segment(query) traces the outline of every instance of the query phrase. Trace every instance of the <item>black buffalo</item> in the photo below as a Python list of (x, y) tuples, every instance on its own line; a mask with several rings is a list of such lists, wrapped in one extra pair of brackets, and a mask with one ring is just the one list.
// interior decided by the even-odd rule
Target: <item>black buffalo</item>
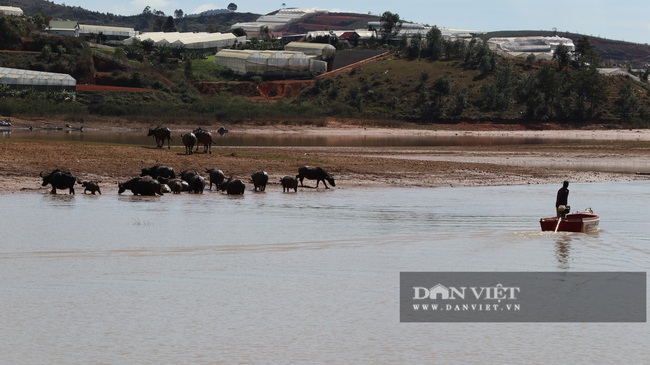
[(283, 192), (290, 192), (288, 191), (293, 188), (294, 192), (297, 192), (298, 183), (297, 179), (291, 176), (284, 176), (280, 181), (281, 184), (283, 188)]
[(90, 191), (93, 196), (97, 192), (101, 195), (100, 187), (99, 186), (97, 182), (93, 181), (85, 181), (80, 184), (84, 187), (84, 192), (82, 193), (86, 194), (87, 191)]
[(320, 181), (323, 181), (326, 189), (330, 189), (327, 185), (326, 181), (330, 183), (335, 188), (335, 181), (333, 177), (326, 171), (320, 167), (303, 166), (298, 169), (298, 175), (295, 177), (300, 180), (301, 187), (303, 185), (303, 179), (306, 178), (312, 180), (317, 180), (317, 184), (316, 187), (318, 187)]
[(175, 170), (171, 167), (158, 165), (154, 165), (153, 167), (149, 168), (145, 168), (141, 169), (140, 177), (149, 176), (156, 179), (159, 177), (170, 178), (175, 178), (176, 176)]
[(212, 190), (212, 185), (214, 184), (218, 190), (221, 183), (225, 180), (225, 176), (221, 170), (217, 169), (206, 169), (206, 173), (210, 174), (209, 175), (209, 180), (210, 184), (209, 189)]
[(131, 190), (134, 195), (152, 196), (159, 195), (163, 196), (163, 192), (161, 190), (161, 183), (157, 180), (153, 179), (149, 177), (136, 177), (126, 182), (118, 184), (118, 194), (122, 194), (126, 189)]
[(193, 154), (193, 148), (197, 143), (197, 138), (195, 134), (191, 132), (189, 133), (183, 134), (181, 135), (182, 141), (185, 147), (186, 154)]
[(77, 183), (77, 178), (73, 176), (70, 172), (57, 169), (45, 176), (42, 171), (39, 176), (43, 178), (42, 186), (46, 186), (51, 183), (52, 188), (51, 193), (56, 195), (56, 189), (69, 189), (69, 194), (75, 195), (74, 185)]
[(245, 185), (241, 180), (237, 179), (232, 180), (232, 177), (231, 177), (220, 185), (220, 190), (222, 191), (226, 191), (227, 194), (232, 195), (240, 195), (244, 194), (245, 190)]
[(198, 172), (194, 171), (186, 171), (181, 172), (180, 177), (183, 181), (187, 182), (189, 188), (189, 192), (194, 193), (200, 193), (202, 194), (205, 187), (205, 180)]
[(161, 184), (165, 184), (170, 187), (171, 192), (175, 194), (179, 194), (183, 191), (188, 191), (189, 189), (189, 184), (185, 181), (179, 178), (170, 178), (158, 177), (157, 179)]
[(212, 153), (211, 148), (213, 141), (212, 135), (209, 131), (201, 129), (202, 128), (198, 128), (193, 131), (197, 139), (196, 150), (197, 153), (199, 149), (199, 145), (204, 145), (204, 153), (208, 153), (210, 154)]
[(229, 132), (226, 128), (222, 126), (223, 127), (220, 127), (217, 131), (222, 137)]
[(162, 148), (164, 144), (165, 140), (167, 140), (168, 145), (168, 149), (170, 148), (171, 134), (171, 132), (169, 128), (165, 127), (157, 127), (154, 129), (149, 129), (148, 135), (146, 136), (152, 136), (155, 138), (156, 144), (158, 148)]
[(199, 194), (203, 194), (203, 193), (205, 186), (205, 179), (201, 176), (197, 174), (192, 177), (188, 183), (189, 185), (189, 191), (192, 193)]
[(267, 172), (263, 171), (255, 171), (251, 176), (251, 182), (252, 180), (254, 187), (255, 192), (259, 189), (259, 191), (265, 191), (265, 189), (269, 179)]

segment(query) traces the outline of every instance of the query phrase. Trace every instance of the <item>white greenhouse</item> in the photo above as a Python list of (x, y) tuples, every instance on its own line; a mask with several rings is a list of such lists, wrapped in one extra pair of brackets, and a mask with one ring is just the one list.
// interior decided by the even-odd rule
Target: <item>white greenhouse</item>
[(136, 31), (132, 28), (121, 27), (93, 25), (79, 24), (79, 30), (80, 36), (88, 36), (101, 34), (107, 37), (115, 39), (124, 39), (138, 35), (138, 31)]
[(172, 47), (179, 48), (183, 47), (189, 50), (196, 50), (210, 52), (225, 48), (230, 47), (236, 43), (244, 43), (247, 37), (237, 37), (231, 33), (214, 33), (200, 32), (196, 33), (188, 32), (183, 33), (171, 32), (152, 32), (150, 33), (144, 33), (128, 39), (123, 42), (125, 44), (132, 44), (134, 40), (145, 41), (151, 41), (157, 47)]
[(239, 28), (244, 29), (245, 32), (254, 35), (259, 34), (266, 27), (270, 31), (274, 31), (283, 26), (299, 20), (309, 16), (328, 12), (324, 9), (314, 8), (289, 8), (287, 9), (282, 9), (273, 15), (262, 15), (255, 22), (237, 23), (233, 24), (230, 29), (235, 29)]
[(301, 52), (309, 56), (313, 56), (320, 60), (326, 61), (333, 60), (336, 54), (336, 48), (329, 44), (316, 43), (298, 42), (289, 42), (285, 47), (285, 51)]
[(56, 91), (63, 90), (74, 91), (76, 87), (76, 80), (71, 76), (67, 74), (56, 73), (36, 71), (0, 67), (0, 85), (7, 85), (12, 88), (17, 89), (34, 89), (46, 91)]
[(533, 36), (531, 37), (519, 37), (497, 38), (490, 38), (487, 42), (491, 50), (496, 52), (503, 57), (514, 57), (525, 58), (532, 54), (538, 59), (552, 59), (554, 53), (559, 44), (566, 46), (569, 52), (575, 52), (575, 46), (571, 39), (557, 36), (550, 37), (542, 36)]
[(24, 14), (22, 9), (18, 7), (8, 6), (0, 6), (0, 14), (2, 14), (14, 16), (23, 16)]
[(312, 78), (327, 71), (327, 63), (322, 61), (311, 58), (301, 52), (279, 51), (234, 50), (225, 49), (218, 52), (215, 56), (215, 63), (231, 70), (237, 74), (247, 76), (261, 76), (269, 78), (280, 78), (284, 79), (297, 78)]

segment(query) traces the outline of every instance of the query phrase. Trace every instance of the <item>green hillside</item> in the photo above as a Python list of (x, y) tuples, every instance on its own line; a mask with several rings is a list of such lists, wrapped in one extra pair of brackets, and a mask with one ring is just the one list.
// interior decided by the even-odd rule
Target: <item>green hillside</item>
[[(216, 65), (212, 59), (181, 50), (153, 48), (145, 42), (127, 47), (109, 47), (89, 44), (79, 39), (49, 35), (40, 31), (37, 16), (22, 18), (0, 16), (0, 66), (64, 73), (74, 76), (79, 84), (96, 84), (148, 89), (154, 92), (119, 92), (77, 91), (75, 95), (36, 92), (29, 90), (13, 90), (5, 85), (0, 86), (0, 114), (4, 116), (18, 115), (48, 117), (56, 115), (79, 122), (96, 118), (110, 118), (157, 123), (168, 121), (201, 124), (206, 122), (315, 123), (322, 125), (326, 119), (332, 117), (394, 125), (407, 122), (420, 124), (494, 121), (523, 124), (536, 129), (546, 122), (576, 125), (597, 123), (615, 126), (634, 126), (647, 127), (650, 120), (650, 89), (647, 82), (648, 71), (622, 76), (602, 77), (594, 67), (601, 62), (601, 51), (584, 36), (578, 39), (582, 52), (574, 62), (561, 58), (551, 61), (533, 59), (511, 60), (500, 59), (481, 41), (449, 41), (434, 37), (396, 46), (377, 44), (389, 54), (376, 62), (323, 76), (314, 81), (266, 81), (260, 78), (243, 79)], [(271, 97), (261, 97), (258, 90), (283, 90)]]

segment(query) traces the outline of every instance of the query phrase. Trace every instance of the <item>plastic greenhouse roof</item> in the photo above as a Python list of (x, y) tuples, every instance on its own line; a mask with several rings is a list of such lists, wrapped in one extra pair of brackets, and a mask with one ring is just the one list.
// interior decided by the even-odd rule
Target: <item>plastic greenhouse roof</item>
[(142, 41), (149, 40), (153, 42), (157, 47), (162, 45), (179, 47), (184, 46), (191, 49), (212, 48), (219, 47), (232, 44), (237, 38), (233, 33), (214, 33), (200, 32), (196, 33), (188, 32), (183, 33), (173, 32), (153, 32), (149, 33), (145, 33), (127, 40), (124, 42), (131, 42), (134, 38)]
[(76, 80), (71, 76), (67, 74), (44, 72), (0, 67), (0, 84), (21, 85), (50, 86), (76, 86)]

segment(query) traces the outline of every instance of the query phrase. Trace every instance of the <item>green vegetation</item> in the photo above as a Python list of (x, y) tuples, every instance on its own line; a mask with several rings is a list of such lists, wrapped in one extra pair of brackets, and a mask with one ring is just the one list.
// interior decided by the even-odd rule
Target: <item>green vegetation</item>
[[(579, 40), (575, 59), (561, 48), (553, 61), (536, 60), (532, 55), (525, 59), (500, 59), (483, 41), (476, 39), (469, 42), (444, 40), (435, 26), (425, 37), (404, 41), (385, 58), (348, 71), (319, 78), (294, 97), (264, 99), (251, 93), (265, 82), (260, 77), (244, 80), (214, 63), (214, 58), (182, 49), (156, 48), (149, 42), (137, 42), (131, 46), (91, 48), (89, 44), (79, 39), (54, 36), (39, 32), (37, 22), (0, 17), (0, 29), (10, 36), (3, 39), (3, 48), (24, 52), (0, 52), (0, 61), (3, 66), (72, 74), (81, 83), (148, 88), (156, 92), (109, 92), (41, 93), (29, 90), (16, 91), (4, 86), (0, 86), (0, 114), (48, 117), (55, 115), (79, 122), (91, 117), (118, 118), (156, 124), (168, 122), (195, 124), (216, 123), (300, 124), (305, 123), (323, 126), (328, 117), (349, 118), (393, 126), (405, 121), (419, 124), (494, 121), (531, 124), (548, 121), (570, 124), (604, 123), (610, 125), (648, 127), (650, 112), (650, 89), (647, 83), (647, 71), (639, 73), (640, 82), (629, 76), (604, 77), (595, 69), (601, 62), (599, 54), (585, 36)], [(274, 39), (252, 41), (251, 47), (273, 47)], [(386, 12), (386, 18), (399, 25), (399, 16)]]

